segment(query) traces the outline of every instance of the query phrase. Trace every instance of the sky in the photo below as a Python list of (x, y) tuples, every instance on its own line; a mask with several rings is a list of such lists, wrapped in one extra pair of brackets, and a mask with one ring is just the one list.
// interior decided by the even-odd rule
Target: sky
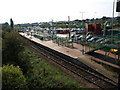
[[(0, 23), (8, 22), (9, 24), (10, 18), (12, 18), (15, 24), (29, 23), (42, 22), (49, 22), (53, 20), (54, 21), (66, 21), (68, 20), (68, 16), (70, 16), (70, 20), (81, 19), (85, 19), (100, 18), (104, 16), (112, 17), (113, 7), (113, 1), (115, 0), (0, 0)], [(118, 15), (115, 9), (115, 16), (117, 16)], [(80, 12), (83, 12), (83, 18), (82, 17), (82, 13)], [(115, 7), (116, 9), (116, 6)]]

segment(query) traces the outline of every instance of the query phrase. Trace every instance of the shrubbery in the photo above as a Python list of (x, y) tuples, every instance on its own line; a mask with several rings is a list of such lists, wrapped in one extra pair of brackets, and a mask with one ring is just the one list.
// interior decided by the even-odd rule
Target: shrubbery
[(30, 61), (28, 55), (26, 54), (24, 49), (26, 45), (26, 43), (20, 36), (17, 32), (13, 31), (9, 32), (6, 32), (4, 35), (3, 43), (1, 44), (3, 44), (2, 47), (3, 45), (2, 50), (3, 57), (2, 55), (3, 61), (2, 60), (3, 64), (9, 64), (7, 63), (11, 64), (18, 65), (20, 66), (20, 69), (21, 67), (24, 74), (25, 74), (27, 73), (29, 68), (30, 68)]
[(2, 44), (3, 48), (3, 63), (5, 63), (9, 60), (11, 60), (12, 62), (12, 60), (16, 62), (17, 59), (18, 61), (18, 56), (19, 52), (23, 51), (24, 48), (22, 40), (21, 41), (16, 32), (9, 32), (11, 33), (7, 33), (4, 38), (3, 41), (3, 46)]
[(2, 77), (3, 75), (2, 80), (2, 89), (5, 90), (18, 90), (22, 89), (20, 90), (27, 89), (26, 83), (27, 85), (26, 80), (26, 79), (23, 74), (20, 68), (19, 67), (19, 66), (8, 65), (4, 65), (2, 69)]
[(18, 54), (22, 51), (24, 50), (24, 45), (23, 40), (21, 40), (20, 36), (17, 36), (19, 35), (15, 32), (12, 32), (5, 34), (2, 45), (3, 47), (2, 46), (3, 52), (3, 64), (9, 61), (13, 61), (12, 60), (15, 62), (19, 62), (17, 61), (18, 59)]

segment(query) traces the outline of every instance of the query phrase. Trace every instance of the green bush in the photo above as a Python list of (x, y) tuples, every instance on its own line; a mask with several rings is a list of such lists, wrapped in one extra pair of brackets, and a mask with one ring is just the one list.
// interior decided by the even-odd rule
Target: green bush
[(26, 79), (23, 74), (23, 73), (19, 67), (19, 66), (8, 65), (4, 65), (2, 69), (2, 89), (5, 90), (17, 90), (22, 89), (20, 90), (25, 89), (27, 89), (26, 80)]
[(17, 65), (19, 65), (22, 70), (24, 75), (27, 75), (28, 71), (31, 71), (29, 70), (33, 67), (32, 66), (30, 62), (31, 59), (30, 58), (27, 52), (26, 54), (26, 51), (22, 51), (24, 52), (20, 52), (18, 55), (18, 60)]

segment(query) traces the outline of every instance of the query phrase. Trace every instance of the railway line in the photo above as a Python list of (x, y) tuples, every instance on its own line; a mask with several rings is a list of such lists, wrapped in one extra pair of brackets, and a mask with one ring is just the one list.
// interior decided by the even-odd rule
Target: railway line
[(31, 47), (37, 51), (44, 56), (51, 60), (52, 60), (58, 64), (72, 72), (77, 75), (83, 78), (92, 83), (100, 88), (104, 90), (105, 89), (109, 89), (114, 88), (112, 89), (117, 89), (117, 83), (116, 83), (101, 75), (97, 72), (93, 70), (85, 65), (84, 65), (73, 58), (68, 56), (56, 51), (51, 49), (47, 47), (37, 43), (33, 41), (29, 40), (30, 42)]

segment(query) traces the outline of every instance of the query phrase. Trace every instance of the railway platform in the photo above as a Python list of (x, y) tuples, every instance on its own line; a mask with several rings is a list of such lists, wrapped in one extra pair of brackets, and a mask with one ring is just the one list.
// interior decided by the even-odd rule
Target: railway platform
[[(45, 46), (57, 51), (69, 56), (78, 60), (91, 68), (99, 72), (103, 75), (109, 78), (115, 82), (117, 83), (118, 81), (118, 76), (117, 74), (110, 71), (105, 68), (100, 64), (97, 63), (93, 60), (91, 59), (93, 58), (98, 61), (104, 63), (108, 64), (112, 66), (120, 69), (120, 66), (107, 62), (100, 60), (99, 58), (93, 57), (87, 54), (82, 54), (81, 49), (82, 51), (83, 46), (82, 48), (82, 45), (76, 43), (72, 43), (74, 44), (74, 48), (70, 48), (60, 45), (59, 45), (55, 43), (54, 44), (52, 40), (46, 41), (41, 40), (32, 36), (28, 36), (28, 35), (24, 33), (21, 33), (19, 34), (29, 39)], [(101, 53), (102, 53), (102, 51), (98, 51)]]

